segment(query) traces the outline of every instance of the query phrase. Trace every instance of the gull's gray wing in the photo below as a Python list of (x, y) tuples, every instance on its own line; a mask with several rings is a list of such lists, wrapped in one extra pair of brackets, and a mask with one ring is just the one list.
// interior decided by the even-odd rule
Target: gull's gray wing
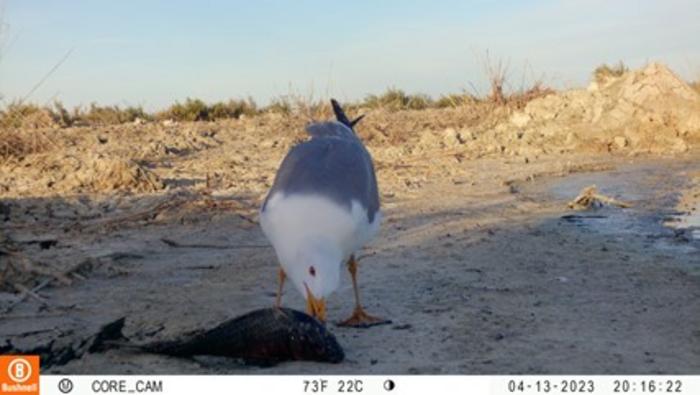
[(338, 122), (331, 121), (329, 122), (323, 122), (313, 123), (306, 126), (306, 131), (313, 137), (332, 137), (355, 140), (359, 143), (362, 144), (356, 136), (353, 130), (346, 126)]
[(278, 192), (288, 195), (297, 194), (316, 194), (324, 196), (350, 209), (352, 200), (358, 201), (366, 210), (370, 223), (379, 209), (379, 198), (375, 172), (370, 154), (350, 129), (336, 122), (311, 124), (307, 129), (312, 136), (311, 140), (299, 144), (292, 148), (281, 164), (272, 187), (263, 205), (264, 212), (269, 197)]

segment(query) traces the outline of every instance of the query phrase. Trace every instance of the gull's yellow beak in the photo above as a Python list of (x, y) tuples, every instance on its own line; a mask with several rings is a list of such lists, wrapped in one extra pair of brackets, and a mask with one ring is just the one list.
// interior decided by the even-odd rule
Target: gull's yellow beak
[(317, 299), (311, 292), (306, 284), (304, 284), (306, 289), (307, 297), (306, 299), (307, 303), (307, 313), (312, 316), (317, 318), (322, 322), (326, 322), (326, 307), (324, 298)]

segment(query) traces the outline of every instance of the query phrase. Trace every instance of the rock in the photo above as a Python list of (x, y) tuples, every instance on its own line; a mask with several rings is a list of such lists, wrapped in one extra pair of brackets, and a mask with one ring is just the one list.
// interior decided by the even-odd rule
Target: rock
[(622, 149), (628, 146), (628, 141), (626, 137), (621, 136), (617, 136), (613, 138), (613, 142), (614, 146), (618, 148), (618, 149)]
[(444, 132), (443, 141), (447, 147), (453, 147), (464, 143), (459, 133), (455, 129), (451, 128), (447, 128)]
[(531, 118), (527, 113), (521, 112), (516, 112), (511, 116), (510, 121), (512, 124), (520, 128), (524, 127), (525, 126), (530, 122)]
[(471, 141), (476, 139), (476, 137), (472, 131), (470, 130), (463, 130), (459, 132), (459, 135), (464, 142)]
[(687, 143), (681, 138), (676, 138), (672, 140), (674, 141), (671, 147), (672, 152), (677, 153), (683, 153), (688, 151), (689, 147)]

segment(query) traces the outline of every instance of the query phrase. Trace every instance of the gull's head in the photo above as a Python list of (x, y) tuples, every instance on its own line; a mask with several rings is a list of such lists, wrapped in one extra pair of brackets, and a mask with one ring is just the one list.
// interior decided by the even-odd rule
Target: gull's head
[(287, 274), (296, 287), (305, 297), (307, 304), (307, 312), (325, 322), (326, 312), (325, 304), (326, 298), (338, 288), (340, 276), (340, 271), (343, 257), (339, 249), (328, 243), (316, 243), (308, 247), (300, 249), (292, 267), (287, 269)]

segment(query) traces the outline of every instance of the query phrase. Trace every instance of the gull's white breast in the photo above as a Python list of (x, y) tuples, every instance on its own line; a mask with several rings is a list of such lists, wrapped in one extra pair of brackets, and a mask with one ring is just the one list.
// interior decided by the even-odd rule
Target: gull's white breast
[(282, 193), (276, 193), (268, 199), (265, 210), (261, 211), (260, 218), (261, 227), (275, 249), (282, 265), (285, 270), (295, 264), (294, 257), (298, 255), (298, 249), (310, 243), (320, 242), (333, 243), (342, 253), (345, 259), (368, 243), (377, 235), (381, 220), (381, 211), (375, 214), (373, 222), (369, 222), (366, 210), (357, 201), (352, 201), (350, 210), (323, 196), (307, 194), (294, 194), (287, 196)]

